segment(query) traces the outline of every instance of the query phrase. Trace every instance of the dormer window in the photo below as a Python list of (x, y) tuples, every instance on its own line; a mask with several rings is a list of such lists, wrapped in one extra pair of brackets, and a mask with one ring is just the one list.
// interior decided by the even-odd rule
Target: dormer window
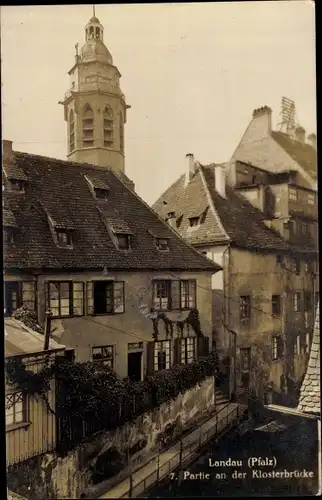
[(72, 240), (71, 231), (70, 231), (66, 229), (59, 228), (56, 228), (55, 231), (58, 245), (64, 247), (71, 246), (72, 244)]
[(198, 226), (199, 222), (199, 217), (193, 217), (189, 218), (189, 223), (190, 227), (194, 227)]
[(167, 217), (169, 219), (175, 218), (175, 212), (171, 211), (173, 212), (168, 212)]
[(131, 236), (127, 234), (116, 234), (118, 249), (123, 250), (127, 250), (131, 248)]
[(15, 232), (14, 228), (9, 227), (5, 227), (3, 232), (4, 242), (4, 243), (9, 244), (10, 244), (14, 243), (15, 236)]
[(108, 190), (99, 188), (94, 188), (94, 193), (96, 198), (99, 199), (106, 200), (108, 197)]
[(164, 251), (169, 250), (169, 242), (167, 238), (156, 238), (156, 245), (159, 250)]
[(11, 179), (9, 182), (9, 187), (10, 191), (18, 191), (23, 192), (25, 187), (25, 182), (21, 180)]

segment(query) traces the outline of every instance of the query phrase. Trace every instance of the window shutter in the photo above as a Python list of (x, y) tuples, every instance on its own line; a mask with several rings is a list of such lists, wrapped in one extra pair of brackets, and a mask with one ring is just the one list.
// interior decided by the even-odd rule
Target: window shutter
[(180, 281), (178, 280), (172, 280), (171, 283), (171, 308), (174, 309), (179, 309), (181, 308), (180, 299)]
[(115, 281), (113, 285), (114, 287), (113, 299), (114, 301), (114, 313), (124, 313), (125, 308), (124, 305), (124, 282), (121, 282)]
[(174, 339), (173, 350), (174, 348), (173, 357), (173, 363), (174, 365), (179, 364), (181, 364), (181, 340), (180, 338), (176, 338)]
[(150, 341), (149, 343), (148, 341), (146, 345), (147, 349), (147, 365), (146, 363), (147, 369), (147, 375), (152, 375), (154, 372), (154, 353), (155, 343), (154, 341)]
[(93, 293), (94, 289), (93, 284), (93, 282), (87, 282), (86, 285), (86, 301), (87, 307), (86, 309), (87, 315), (92, 315), (94, 314)]

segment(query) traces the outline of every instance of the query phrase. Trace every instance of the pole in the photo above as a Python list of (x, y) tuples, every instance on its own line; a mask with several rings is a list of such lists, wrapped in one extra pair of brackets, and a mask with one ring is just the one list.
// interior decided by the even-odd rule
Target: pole
[(45, 314), (45, 321), (44, 340), (44, 351), (48, 350), (49, 348), (49, 344), (51, 329), (51, 316), (52, 314), (50, 310), (47, 310)]

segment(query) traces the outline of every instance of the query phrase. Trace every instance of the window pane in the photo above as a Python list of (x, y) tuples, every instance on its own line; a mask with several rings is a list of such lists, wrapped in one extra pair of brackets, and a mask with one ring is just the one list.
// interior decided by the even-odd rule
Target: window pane
[(14, 423), (13, 411), (12, 413), (9, 413), (7, 410), (6, 413), (6, 425), (10, 425)]
[(60, 291), (61, 299), (69, 299), (70, 295), (70, 283), (69, 283), (64, 282), (60, 284)]
[(58, 299), (59, 297), (59, 283), (55, 283), (51, 282), (49, 286), (49, 289), (50, 299)]
[(117, 313), (123, 313), (124, 311), (124, 283), (122, 282), (114, 282), (114, 312)]

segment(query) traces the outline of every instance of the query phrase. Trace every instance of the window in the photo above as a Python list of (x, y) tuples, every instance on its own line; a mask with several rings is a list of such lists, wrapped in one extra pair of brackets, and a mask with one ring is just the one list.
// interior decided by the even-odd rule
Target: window
[(289, 199), (293, 201), (297, 201), (297, 190), (293, 188), (289, 188)]
[(199, 222), (199, 217), (193, 217), (189, 218), (189, 223), (190, 227), (194, 227), (198, 226)]
[(302, 235), (306, 235), (308, 233), (307, 226), (305, 223), (299, 223), (299, 233)]
[(280, 335), (274, 335), (272, 338), (272, 360), (276, 360), (281, 358), (283, 354), (283, 343), (282, 339)]
[(292, 265), (293, 269), (292, 268), (293, 272), (297, 274), (298, 275), (300, 275), (301, 265), (301, 263), (299, 259), (298, 258), (294, 258), (292, 262), (293, 266)]
[(5, 282), (5, 311), (6, 316), (11, 316), (14, 311), (19, 308), (23, 305), (32, 311), (35, 311), (36, 295), (36, 282)]
[(25, 187), (25, 181), (14, 179), (10, 179), (8, 183), (8, 187), (10, 191), (23, 192)]
[(299, 292), (292, 294), (292, 308), (294, 312), (299, 312), (300, 310), (301, 293)]
[(305, 340), (305, 352), (307, 352), (308, 354), (310, 347), (310, 334), (308, 333), (306, 333)]
[(100, 280), (102, 281), (88, 282), (87, 285), (87, 314), (92, 314), (96, 315), (105, 314), (117, 314), (124, 313), (124, 282), (114, 281), (110, 281)]
[(51, 310), (53, 317), (84, 316), (84, 283), (80, 282), (74, 282), (70, 281), (60, 282), (51, 282), (47, 283), (48, 289), (48, 298), (47, 296), (48, 308)]
[(310, 193), (308, 195), (308, 204), (311, 205), (315, 205), (315, 195)]
[(9, 227), (5, 227), (3, 233), (3, 235), (4, 243), (9, 244), (13, 244), (15, 241), (15, 231), (14, 229)]
[(104, 145), (105, 147), (109, 147), (113, 145), (114, 138), (113, 129), (113, 112), (112, 108), (109, 105), (105, 107), (103, 114), (104, 136)]
[(180, 341), (180, 345), (181, 349), (180, 358), (181, 364), (188, 364), (193, 362), (196, 357), (196, 352), (197, 338), (195, 337), (187, 337), (185, 338), (181, 338)]
[(249, 319), (251, 315), (250, 297), (249, 295), (247, 296), (241, 296), (240, 299), (240, 319)]
[(71, 231), (64, 229), (55, 229), (56, 236), (58, 245), (66, 247), (67, 246), (71, 246), (72, 244), (72, 238)]
[(90, 147), (94, 145), (94, 115), (92, 110), (90, 106), (88, 104), (84, 107), (83, 118), (83, 147)]
[(74, 118), (74, 114), (73, 110), (71, 110), (69, 116), (69, 149), (71, 153), (75, 148), (75, 129)]
[(308, 328), (309, 324), (309, 322), (308, 311), (305, 311), (304, 314), (304, 320), (305, 328)]
[(250, 361), (251, 349), (249, 348), (241, 348), (240, 351), (241, 367), (241, 371), (249, 371), (250, 369)]
[(166, 340), (164, 341), (155, 342), (154, 347), (154, 371), (158, 371), (170, 368), (170, 340)]
[(279, 295), (272, 295), (272, 314), (279, 316), (281, 313), (281, 296)]
[(158, 249), (162, 251), (169, 250), (169, 242), (168, 238), (156, 238), (156, 245)]
[(297, 334), (296, 338), (293, 348), (294, 355), (296, 355), (300, 354), (300, 336), (298, 335)]
[(121, 112), (119, 115), (119, 127), (120, 145), (120, 150), (124, 155), (124, 126), (122, 114)]
[(188, 309), (195, 308), (196, 306), (196, 282), (192, 280), (185, 280), (180, 282), (181, 290), (181, 309)]
[(92, 349), (92, 355), (93, 361), (97, 361), (101, 362), (105, 365), (110, 367), (112, 370), (114, 366), (114, 346), (110, 345), (106, 345), (108, 346), (94, 347)]
[(155, 280), (152, 282), (153, 292), (153, 308), (159, 310), (175, 310), (195, 308), (196, 306), (196, 282), (192, 280)]
[(304, 292), (304, 311), (311, 311), (313, 306), (313, 294), (310, 292)]
[(21, 423), (26, 421), (26, 400), (24, 394), (21, 392), (15, 392), (17, 393), (6, 394), (6, 426), (9, 426)]
[(106, 200), (108, 197), (108, 193), (110, 192), (106, 189), (98, 188), (94, 188), (95, 197), (98, 199), (101, 199)]
[(123, 250), (131, 249), (130, 248), (130, 239), (131, 241), (130, 235), (124, 234), (116, 234), (118, 249)]

